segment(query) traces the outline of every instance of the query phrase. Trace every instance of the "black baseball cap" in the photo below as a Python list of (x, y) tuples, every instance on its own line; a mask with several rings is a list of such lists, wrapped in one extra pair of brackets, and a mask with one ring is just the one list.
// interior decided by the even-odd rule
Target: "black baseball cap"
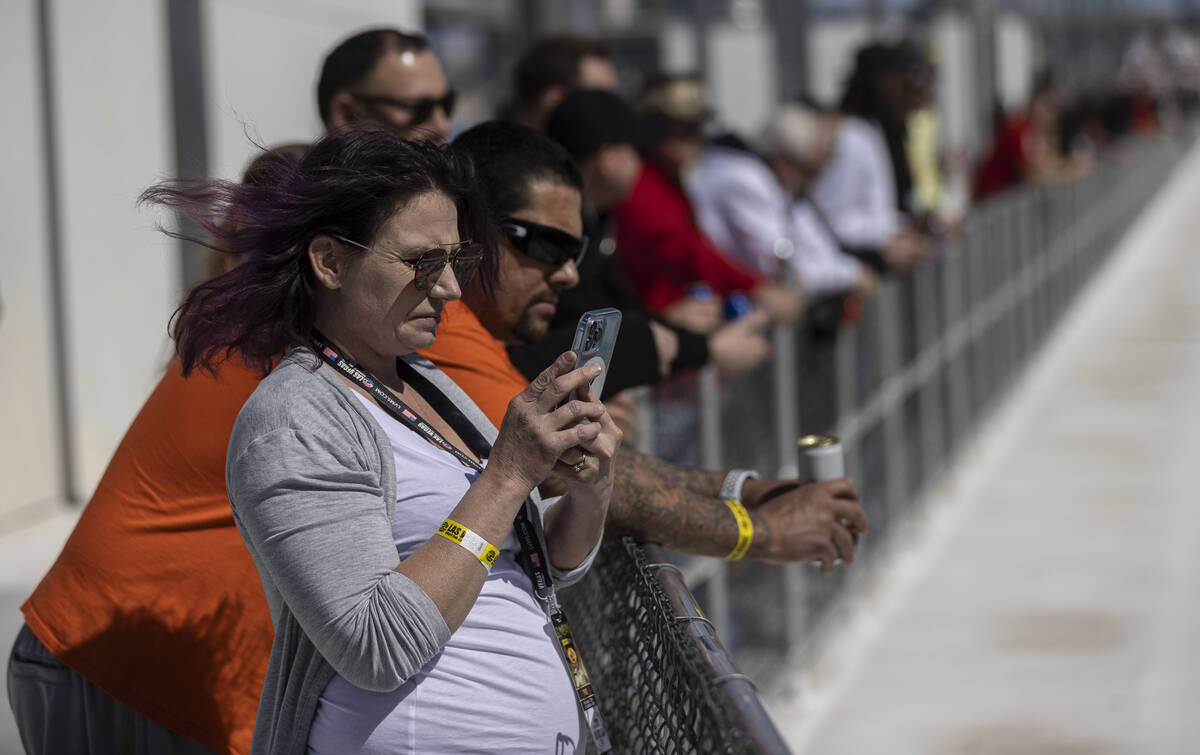
[(546, 123), (546, 134), (564, 147), (577, 162), (582, 162), (596, 153), (603, 146), (624, 144), (637, 145), (637, 119), (630, 105), (619, 96), (611, 92), (602, 90), (579, 90), (568, 94), (551, 112)]

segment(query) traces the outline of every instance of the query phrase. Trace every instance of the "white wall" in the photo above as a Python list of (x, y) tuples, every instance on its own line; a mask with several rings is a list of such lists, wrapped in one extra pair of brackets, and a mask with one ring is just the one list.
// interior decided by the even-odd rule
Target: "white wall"
[(86, 3), (52, 0), (51, 15), (58, 123), (57, 140), (65, 278), (66, 339), (69, 355), (70, 402), (74, 431), (71, 441), (77, 469), (76, 494), (86, 497), (95, 485), (119, 439), (160, 374), (169, 354), (167, 322), (178, 298), (178, 256), (175, 244), (154, 230), (152, 216), (134, 208), (140, 191), (172, 172), (169, 72), (165, 36), (164, 3), (159, 0), (96, 0)]
[(827, 106), (836, 106), (849, 76), (853, 69), (855, 52), (874, 37), (870, 22), (865, 19), (848, 18), (844, 19), (819, 21), (813, 24), (808, 31), (808, 78), (812, 95)]
[(674, 72), (695, 72), (699, 67), (697, 54), (695, 24), (680, 16), (670, 16), (664, 22), (659, 31), (659, 65), (663, 71)]
[(339, 41), (362, 29), (375, 26), (389, 26), (415, 31), (423, 28), (421, 0), (208, 0), (203, 6), (207, 71), (210, 174), (226, 178), (237, 178), (256, 151), (252, 140), (268, 145), (292, 141), (309, 141), (320, 135), (322, 129), (315, 101), (316, 84), (322, 59)]
[(0, 477), (4, 482), (5, 495), (0, 496), (0, 514), (62, 495), (56, 384), (54, 373), (51, 291), (43, 154), (43, 124), (37, 25), (34, 2), (15, 2), (7, 4), (0, 27), (0, 46), (4, 56), (0, 71), (0, 90), (4, 91), (9, 114), (0, 146), (0, 307), (0, 353), (5, 354), (5, 366), (0, 372)]
[[(975, 97), (975, 70), (976, 60), (973, 45), (973, 31), (970, 20), (962, 14), (950, 12), (939, 16), (933, 26), (932, 37), (937, 56), (937, 103), (942, 122), (942, 139), (944, 147), (952, 150), (975, 151), (981, 147), (980, 140), (987, 138), (986, 124), (976, 124), (977, 112)], [(982, 126), (985, 133), (979, 133)]]
[(1032, 90), (1033, 79), (1041, 63), (1041, 53), (1035, 31), (1027, 20), (1013, 13), (1005, 13), (998, 17), (995, 26), (995, 60), (998, 97), (1006, 110), (1020, 109), (1028, 104)]
[(718, 24), (712, 28), (709, 40), (707, 84), (712, 103), (721, 123), (746, 136), (755, 136), (778, 104), (777, 66), (774, 41), (766, 28), (741, 29), (731, 24)]
[[(0, 147), (3, 169), (0, 238), (4, 264), (0, 279), (0, 341), (10, 365), (0, 372), (0, 419), (7, 430), (0, 448), (9, 493), (0, 500), (0, 513), (64, 494), (88, 498), (119, 440), (168, 363), (173, 349), (167, 334), (168, 322), (181, 294), (178, 245), (155, 230), (160, 214), (134, 206), (144, 188), (173, 174), (175, 164), (166, 3), (161, 0), (48, 0), (57, 128), (53, 147), (57, 156), (65, 322), (62, 334), (54, 332), (43, 148), (46, 129), (41, 120), (41, 68), (35, 0), (18, 0), (4, 4), (0, 74), (10, 115)], [(315, 83), (321, 59), (336, 42), (363, 27), (379, 25), (420, 28), (421, 0), (209, 0), (201, 6), (207, 66), (210, 173), (235, 178), (255, 149), (242, 128), (267, 144), (314, 138), (320, 130), (315, 108)], [(75, 479), (66, 482), (60, 462), (54, 348), (60, 338), (67, 352), (67, 395), (72, 432), (68, 445)]]

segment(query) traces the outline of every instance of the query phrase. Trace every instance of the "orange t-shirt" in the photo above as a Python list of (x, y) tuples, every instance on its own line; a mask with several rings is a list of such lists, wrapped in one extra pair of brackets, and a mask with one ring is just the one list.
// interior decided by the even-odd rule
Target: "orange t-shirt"
[(224, 478), (226, 450), (236, 415), (259, 381), (258, 373), (240, 364), (224, 363), (215, 377), (198, 371), (185, 381), (177, 359), (165, 374), (126, 433), (60, 556), (22, 608), (29, 628), (57, 658), (133, 710), (220, 753), (248, 753), (273, 636), (272, 622), (256, 568), (234, 525)]
[(509, 402), (528, 386), (529, 382), (511, 362), (503, 343), (491, 335), (484, 327), (476, 315), (461, 301), (449, 302), (444, 309), (434, 344), (420, 353), (431, 361), (452, 379), (479, 407), (497, 428), (501, 424)]

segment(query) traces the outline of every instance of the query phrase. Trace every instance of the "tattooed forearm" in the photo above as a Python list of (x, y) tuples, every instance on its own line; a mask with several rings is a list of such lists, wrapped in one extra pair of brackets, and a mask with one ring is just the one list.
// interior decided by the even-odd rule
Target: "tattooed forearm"
[[(724, 556), (735, 546), (738, 535), (736, 521), (726, 505), (715, 497), (719, 492), (721, 478), (714, 473), (688, 469), (632, 452), (622, 452), (616, 460), (614, 486), (605, 532), (612, 537), (628, 535), (640, 540), (659, 542), (674, 550), (707, 555)], [(698, 492), (697, 487), (709, 493)]]

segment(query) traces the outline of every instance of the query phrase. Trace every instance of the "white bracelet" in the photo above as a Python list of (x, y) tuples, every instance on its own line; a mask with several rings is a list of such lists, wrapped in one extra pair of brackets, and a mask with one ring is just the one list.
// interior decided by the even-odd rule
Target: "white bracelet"
[(742, 499), (741, 494), (745, 481), (750, 478), (759, 479), (760, 475), (757, 471), (746, 469), (731, 469), (724, 479), (719, 496), (721, 499), (731, 499), (740, 503)]

